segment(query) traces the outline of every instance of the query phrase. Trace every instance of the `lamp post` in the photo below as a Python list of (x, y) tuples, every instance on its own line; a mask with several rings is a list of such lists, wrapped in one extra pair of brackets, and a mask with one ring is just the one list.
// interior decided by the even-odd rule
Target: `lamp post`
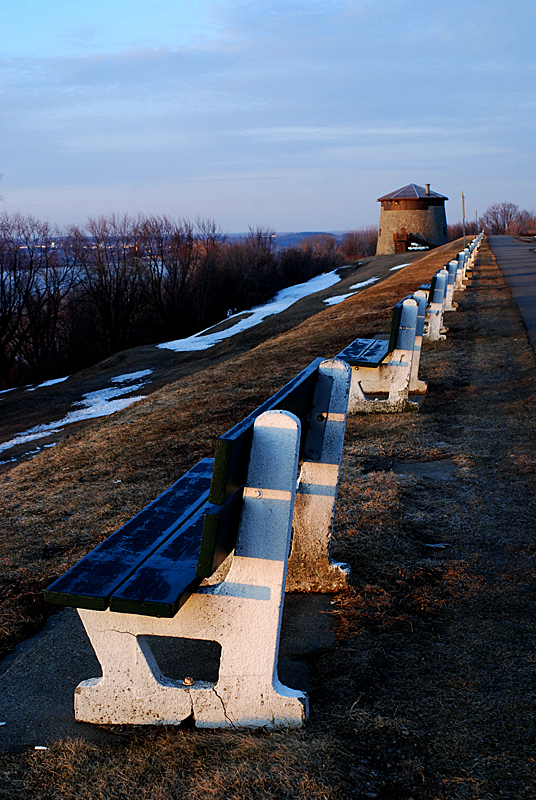
[(463, 241), (463, 246), (465, 250), (466, 239), (465, 232), (465, 200), (463, 192), (462, 193), (462, 219)]

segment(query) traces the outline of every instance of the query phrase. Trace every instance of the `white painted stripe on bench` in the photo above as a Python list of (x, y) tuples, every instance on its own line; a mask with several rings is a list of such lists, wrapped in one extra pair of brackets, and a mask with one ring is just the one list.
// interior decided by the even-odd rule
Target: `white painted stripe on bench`
[(331, 412), (327, 414), (327, 421), (338, 422), (345, 422), (345, 417), (347, 416), (343, 413), (339, 413)]
[(307, 484), (315, 484), (334, 487), (337, 486), (339, 474), (339, 466), (336, 464), (330, 464), (307, 461), (302, 463), (300, 475), (300, 482)]
[(286, 490), (264, 489), (252, 487), (244, 487), (243, 496), (248, 498), (259, 499), (277, 500), (292, 501), (292, 493)]

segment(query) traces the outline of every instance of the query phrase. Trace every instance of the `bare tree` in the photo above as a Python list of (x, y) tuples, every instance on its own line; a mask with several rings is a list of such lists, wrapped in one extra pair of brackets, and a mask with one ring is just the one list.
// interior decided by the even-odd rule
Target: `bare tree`
[(38, 265), (41, 257), (41, 247), (44, 230), (43, 224), (31, 217), (25, 217), (20, 214), (10, 215), (4, 213), (0, 218), (0, 383), (5, 389), (13, 380), (13, 368), (19, 358), (28, 331), (26, 316), (28, 299), (35, 285)]
[(127, 216), (119, 217), (112, 215), (108, 218), (90, 218), (85, 230), (74, 227), (70, 232), (71, 244), (81, 265), (83, 285), (94, 305), (107, 353), (111, 354), (128, 346), (131, 333), (143, 303), (141, 273), (142, 253), (139, 246), (139, 230), (136, 222)]
[(37, 266), (36, 277), (32, 290), (28, 294), (25, 307), (25, 323), (26, 329), (21, 351), (23, 358), (33, 371), (33, 378), (42, 379), (50, 376), (62, 368), (65, 363), (65, 342), (61, 334), (61, 329), (66, 308), (73, 301), (72, 290), (79, 280), (76, 261), (70, 259), (63, 238), (56, 233), (52, 241), (50, 230), (45, 230), (41, 246), (41, 257)]
[(473, 236), (479, 233), (482, 229), (476, 220), (468, 221), (466, 220), (465, 225), (461, 222), (450, 224), (448, 226), (448, 235), (449, 241), (454, 241), (463, 237), (465, 231), (465, 236)]
[(188, 285), (191, 280), (200, 256), (193, 225), (189, 221), (183, 220), (175, 221), (165, 217), (145, 217), (139, 221), (140, 245), (143, 252), (143, 277), (145, 289), (150, 305), (156, 312), (161, 321), (165, 335), (171, 337), (184, 335), (187, 330), (188, 321), (185, 312)]
[(513, 203), (507, 202), (503, 202), (494, 204), (488, 207), (482, 216), (479, 221), (480, 225), (488, 234), (497, 235), (517, 235), (520, 231), (527, 216), (527, 212), (520, 211), (518, 206)]
[(196, 246), (198, 256), (195, 266), (195, 270), (189, 293), (189, 303), (192, 314), (192, 322), (197, 330), (221, 318), (229, 307), (226, 296), (228, 288), (222, 278), (227, 248), (227, 238), (212, 218), (205, 220), (197, 218), (195, 222)]
[(342, 248), (345, 258), (349, 260), (372, 256), (376, 254), (378, 234), (378, 230), (376, 226), (371, 226), (360, 229), (350, 231), (344, 235), (342, 242)]
[(333, 234), (325, 233), (320, 234), (316, 234), (303, 239), (300, 243), (300, 247), (306, 252), (310, 253), (315, 258), (321, 258), (333, 256), (338, 250), (338, 240)]

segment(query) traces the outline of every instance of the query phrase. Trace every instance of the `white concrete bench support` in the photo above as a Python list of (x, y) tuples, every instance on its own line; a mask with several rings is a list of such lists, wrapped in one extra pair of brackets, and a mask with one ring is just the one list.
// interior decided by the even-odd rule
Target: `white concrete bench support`
[[(277, 676), (278, 648), (297, 474), (300, 431), (300, 421), (287, 411), (267, 411), (255, 420), (251, 453), (236, 547), (230, 570), (224, 581), (215, 585), (203, 587), (189, 597), (174, 618), (162, 618), (133, 614), (79, 609), (79, 614), (102, 667), (103, 677), (84, 681), (77, 687), (75, 695), (75, 715), (78, 720), (102, 724), (178, 724), (191, 715), (198, 727), (277, 726), (301, 727), (307, 716), (308, 703), (306, 693), (283, 686)], [(164, 636), (217, 641), (222, 646), (218, 679), (215, 684), (198, 681), (190, 685), (163, 677), (148, 646), (146, 636)]]
[(466, 277), (466, 273), (469, 266), (469, 260), (464, 250), (463, 252), (459, 253), (457, 257), (454, 261), (456, 265), (456, 276), (454, 289), (457, 291), (464, 291), (466, 288), (464, 281)]
[(451, 260), (446, 266), (447, 274), (448, 274), (445, 298), (445, 311), (456, 311), (458, 307), (457, 303), (455, 303), (453, 298), (458, 270), (459, 260)]
[(415, 338), (414, 345), (409, 390), (410, 394), (426, 394), (428, 387), (427, 383), (419, 378), (420, 359), (422, 350), (422, 346), (428, 297), (427, 293), (422, 290), (418, 290), (413, 294), (413, 298), (417, 301), (418, 307)]
[(331, 561), (330, 548), (345, 430), (351, 374), (349, 364), (334, 359), (322, 362), (319, 368), (319, 377), (311, 417), (311, 425), (322, 425), (324, 429), (321, 450), (317, 459), (304, 458), (301, 465), (294, 508), (292, 545), (290, 554), (286, 585), (286, 591), (323, 592), (335, 592), (347, 586), (350, 573), (349, 566)]
[(443, 269), (434, 274), (435, 279), (433, 293), (429, 300), (426, 316), (426, 322), (424, 334), (425, 338), (431, 341), (437, 341), (446, 339), (443, 323), (443, 315), (445, 308), (445, 300), (448, 277), (447, 270)]
[[(409, 297), (403, 301), (402, 312), (396, 347), (385, 362), (376, 367), (352, 366), (352, 376), (348, 409), (348, 413), (393, 412), (412, 410), (418, 410), (418, 404), (411, 402), (408, 398), (417, 323), (418, 304), (416, 299)], [(387, 399), (369, 399), (366, 395), (387, 394)]]

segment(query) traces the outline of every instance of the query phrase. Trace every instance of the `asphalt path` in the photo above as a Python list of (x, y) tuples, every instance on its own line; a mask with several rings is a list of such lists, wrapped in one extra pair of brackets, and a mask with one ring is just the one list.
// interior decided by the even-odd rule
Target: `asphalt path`
[(518, 306), (526, 327), (532, 347), (536, 352), (536, 237), (524, 237), (520, 239), (507, 236), (489, 236), (490, 246), (513, 297)]

